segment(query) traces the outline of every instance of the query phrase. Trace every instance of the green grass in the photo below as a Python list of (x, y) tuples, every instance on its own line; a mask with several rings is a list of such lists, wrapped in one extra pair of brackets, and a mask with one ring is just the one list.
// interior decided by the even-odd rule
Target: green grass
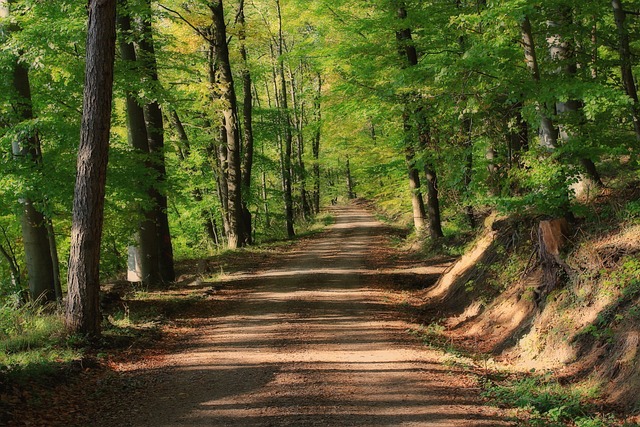
[(495, 404), (524, 410), (528, 414), (526, 424), (523, 425), (534, 427), (551, 427), (571, 425), (578, 427), (606, 427), (621, 426), (613, 415), (605, 415), (597, 414), (597, 409), (592, 402), (598, 395), (598, 389), (594, 387), (574, 385), (566, 386), (560, 384), (549, 375), (532, 375), (524, 378), (493, 381), (485, 378), (482, 382), (483, 390), (483, 396)]
[[(587, 427), (614, 427), (625, 426), (613, 414), (600, 414), (597, 407), (594, 403), (599, 396), (599, 388), (588, 384), (580, 384), (562, 385), (549, 374), (539, 375), (515, 376), (506, 372), (488, 373), (487, 368), (482, 376), (478, 373), (479, 381), (483, 389), (482, 395), (491, 405), (518, 409), (519, 426), (534, 427), (557, 427), (564, 426)], [(470, 362), (477, 367), (481, 361), (481, 354), (472, 354), (458, 348), (443, 335), (444, 326), (436, 322), (406, 331), (422, 340), (424, 345), (453, 357), (444, 363), (467, 369)]]
[(41, 306), (37, 302), (26, 304), (18, 308), (7, 305), (0, 308), (0, 372), (18, 377), (36, 377), (56, 371), (59, 367), (81, 359), (84, 351), (74, 346), (72, 341), (67, 340), (62, 314), (55, 306), (49, 305)]

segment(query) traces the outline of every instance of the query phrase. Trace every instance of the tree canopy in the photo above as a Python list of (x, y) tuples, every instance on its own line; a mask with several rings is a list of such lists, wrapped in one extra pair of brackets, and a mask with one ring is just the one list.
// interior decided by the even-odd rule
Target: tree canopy
[[(388, 217), (403, 221), (436, 246), (448, 238), (473, 229), (488, 212), (575, 217), (589, 207), (584, 202), (606, 188), (637, 178), (640, 124), (636, 81), (639, 41), (636, 0), (590, 1), (475, 0), (429, 1), (402, 0), (236, 1), (122, 0), (118, 2), (118, 37), (102, 237), (98, 241), (101, 278), (126, 271), (130, 245), (138, 248), (143, 269), (141, 280), (162, 283), (174, 280), (173, 259), (194, 258), (226, 248), (292, 236), (330, 201), (358, 196), (373, 200)], [(62, 297), (54, 282), (59, 277), (65, 290), (73, 228), (72, 207), (86, 203), (74, 189), (83, 110), (83, 84), (89, 52), (85, 7), (74, 1), (5, 0), (0, 2), (0, 235), (0, 293), (8, 300), (30, 285), (32, 296)], [(36, 263), (29, 246), (37, 232), (46, 246)]]

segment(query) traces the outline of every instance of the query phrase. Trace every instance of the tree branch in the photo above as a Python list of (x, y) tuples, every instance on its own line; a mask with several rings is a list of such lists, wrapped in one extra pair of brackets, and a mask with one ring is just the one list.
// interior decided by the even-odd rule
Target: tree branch
[(169, 8), (161, 4), (158, 4), (158, 6), (170, 13), (174, 15), (185, 23), (190, 27), (199, 35), (204, 38), (207, 42), (211, 42), (211, 40), (206, 33), (205, 33), (200, 29), (195, 26), (189, 21), (179, 12), (175, 10)]

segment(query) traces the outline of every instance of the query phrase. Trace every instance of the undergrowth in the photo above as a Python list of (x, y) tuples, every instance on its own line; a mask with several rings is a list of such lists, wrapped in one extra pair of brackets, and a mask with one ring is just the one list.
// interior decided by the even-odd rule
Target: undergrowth
[(152, 312), (129, 313), (128, 310), (105, 313), (101, 340), (91, 342), (81, 335), (68, 334), (64, 322), (64, 317), (61, 307), (55, 304), (43, 305), (37, 301), (25, 303), (21, 306), (7, 305), (0, 307), (0, 393), (6, 383), (32, 381), (47, 381), (52, 376), (58, 376), (88, 365), (95, 366), (107, 349), (128, 346), (134, 341), (143, 341), (150, 336), (156, 336), (158, 321), (156, 314)]
[(594, 386), (561, 385), (552, 376), (548, 375), (531, 375), (523, 378), (502, 380), (482, 379), (483, 397), (501, 406), (522, 409), (526, 415), (526, 426), (535, 427), (556, 427), (568, 425), (578, 427), (606, 427), (621, 426), (620, 421), (610, 414), (599, 414), (598, 409), (593, 402), (599, 396), (599, 390)]
[(60, 365), (82, 358), (81, 351), (77, 349), (67, 340), (62, 313), (55, 305), (41, 305), (37, 302), (31, 302), (17, 308), (11, 305), (0, 306), (0, 368), (6, 374), (11, 374), (33, 376), (53, 371)]
[(612, 414), (599, 413), (599, 407), (594, 403), (600, 396), (600, 390), (595, 386), (587, 384), (560, 384), (551, 374), (537, 375), (532, 372), (528, 375), (516, 377), (504, 370), (497, 371), (487, 363), (492, 360), (487, 354), (471, 353), (458, 347), (443, 334), (445, 327), (436, 322), (406, 331), (420, 339), (425, 346), (442, 352), (453, 358), (449, 362), (461, 368), (470, 369), (474, 366), (482, 389), (482, 396), (490, 404), (518, 410), (519, 426), (528, 427), (609, 427), (632, 426), (632, 424), (624, 424)]

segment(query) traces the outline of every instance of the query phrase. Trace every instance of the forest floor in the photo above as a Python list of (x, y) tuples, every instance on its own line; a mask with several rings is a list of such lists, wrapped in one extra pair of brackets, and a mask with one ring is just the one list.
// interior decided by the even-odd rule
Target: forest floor
[(417, 328), (399, 302), (406, 291), (433, 283), (449, 264), (414, 260), (389, 247), (393, 231), (356, 204), (334, 208), (335, 223), (325, 231), (278, 250), (233, 255), (223, 268), (212, 261), (193, 263), (200, 276), (186, 274), (183, 281), (169, 290), (149, 291), (142, 301), (122, 301), (128, 310), (141, 309), (135, 305), (174, 306), (161, 328), (158, 340), (143, 349), (121, 350), (108, 358), (107, 369), (87, 369), (39, 411), (19, 414), (12, 425), (152, 426), (495, 426), (518, 425), (511, 412), (487, 405), (480, 395), (480, 369), (452, 362), (447, 354), (425, 346), (408, 331)]

